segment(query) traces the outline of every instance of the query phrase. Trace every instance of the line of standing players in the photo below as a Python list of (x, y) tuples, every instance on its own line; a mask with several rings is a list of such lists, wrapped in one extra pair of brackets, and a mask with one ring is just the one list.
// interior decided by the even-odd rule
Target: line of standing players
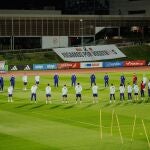
[[(137, 84), (137, 77), (135, 73), (133, 75), (133, 87), (129, 82), (127, 86), (128, 100), (132, 100), (132, 93), (134, 90), (134, 99), (137, 100), (138, 100), (139, 91), (141, 94), (141, 99), (143, 100), (145, 96), (146, 85), (146, 83), (148, 86), (148, 96), (150, 99), (150, 81), (148, 81), (148, 84), (147, 84), (147, 78), (143, 74), (143, 81), (142, 79), (140, 86), (140, 90)], [(76, 97), (76, 103), (77, 103), (79, 98), (81, 104), (82, 101), (81, 95), (82, 89), (82, 85), (81, 87), (80, 83), (76, 83), (77, 78), (75, 74), (72, 74), (71, 79), (71, 86), (73, 86), (75, 87)], [(94, 98), (93, 103), (97, 103), (98, 101), (98, 87), (96, 84), (96, 77), (94, 73), (90, 75), (91, 86), (93, 95)], [(107, 73), (104, 76), (104, 85), (105, 87), (109, 87), (110, 89), (110, 103), (111, 103), (113, 99), (115, 103), (115, 98), (116, 86), (111, 83), (110, 88), (109, 86), (109, 77)], [(36, 92), (40, 81), (40, 77), (37, 73), (37, 75), (35, 75), (35, 83), (31, 88), (31, 101), (33, 101), (33, 99), (36, 103)], [(119, 88), (120, 94), (120, 99), (121, 101), (125, 100), (125, 81), (126, 79), (123, 73), (120, 77), (120, 84)], [(8, 102), (12, 102), (12, 98), (13, 92), (15, 85), (15, 77), (13, 74), (10, 78), (10, 85), (8, 88)], [(51, 89), (50, 84), (47, 84), (47, 87), (45, 88), (46, 96), (46, 103), (51, 103)], [(68, 103), (67, 97), (68, 91), (67, 87), (65, 84), (62, 88), (62, 97), (63, 97), (62, 101), (64, 104), (64, 102)], [(54, 80), (54, 86), (57, 87), (58, 87), (59, 83), (59, 75), (56, 73), (53, 78)], [(24, 86), (24, 90), (26, 90), (27, 83), (28, 81), (26, 73), (25, 73), (22, 78)], [(3, 91), (4, 87), (4, 80), (2, 75), (0, 78), (0, 91)]]

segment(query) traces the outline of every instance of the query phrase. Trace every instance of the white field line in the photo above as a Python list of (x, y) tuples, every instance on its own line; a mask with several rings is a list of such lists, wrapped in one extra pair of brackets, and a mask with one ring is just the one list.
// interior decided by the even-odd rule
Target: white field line
[[(68, 121), (81, 124), (87, 125), (99, 128), (100, 125), (99, 124), (95, 124), (87, 122), (80, 121), (71, 119), (68, 119), (61, 117), (52, 116), (53, 119), (58, 119), (66, 121)], [(33, 112), (32, 110), (32, 113), (37, 114), (44, 116), (48, 116), (46, 115), (41, 113)], [(128, 127), (133, 126), (131, 124), (129, 125), (119, 125), (122, 127)], [(109, 126), (102, 126), (102, 128), (112, 128)], [(114, 127), (114, 128), (118, 127), (118, 125), (112, 127)]]

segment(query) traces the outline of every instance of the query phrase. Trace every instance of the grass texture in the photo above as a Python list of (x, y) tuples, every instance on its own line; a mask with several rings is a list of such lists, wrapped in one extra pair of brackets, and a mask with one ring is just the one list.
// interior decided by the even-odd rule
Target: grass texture
[[(149, 148), (142, 121), (143, 119), (148, 138), (150, 138), (150, 104), (148, 100), (147, 91), (146, 92), (145, 100), (141, 101), (139, 96), (139, 102), (127, 102), (127, 91), (125, 94), (126, 99), (124, 102), (120, 102), (119, 97), (119, 91), (120, 75), (123, 73), (108, 73), (110, 79), (110, 83), (113, 83), (116, 87), (116, 102), (109, 104), (109, 88), (105, 88), (103, 79), (104, 73), (96, 73), (96, 82), (99, 87), (99, 104), (92, 104), (93, 99), (90, 84), (89, 74), (77, 74), (77, 82), (80, 82), (83, 88), (82, 97), (83, 101), (82, 104), (75, 104), (75, 92), (74, 87), (71, 87), (71, 74), (60, 75), (59, 87), (55, 88), (53, 85), (53, 75), (45, 76), (41, 76), (40, 83), (37, 92), (37, 103), (30, 103), (30, 89), (34, 82), (34, 76), (28, 76), (28, 91), (23, 91), (22, 77), (16, 77), (16, 84), (13, 97), (14, 103), (7, 103), (7, 88), (9, 85), (9, 77), (4, 77), (5, 83), (4, 92), (0, 92), (0, 150), (77, 150), (98, 150), (102, 149), (109, 150), (128, 150), (126, 149), (135, 150), (148, 150)], [(48, 82), (51, 84), (52, 90), (52, 104), (45, 104), (45, 88)], [(69, 103), (67, 104), (62, 103), (61, 89), (65, 83), (68, 88), (68, 97)], [(123, 72), (126, 78), (126, 82), (132, 82), (132, 76), (133, 72)], [(143, 72), (137, 72), (139, 84), (142, 78)], [(136, 115), (135, 127), (133, 132), (134, 117)], [(149, 79), (150, 73), (145, 71), (145, 74)], [(133, 133), (133, 141), (131, 141), (132, 133)], [(112, 114), (114, 110), (114, 116)], [(123, 141), (121, 141), (121, 135)]]

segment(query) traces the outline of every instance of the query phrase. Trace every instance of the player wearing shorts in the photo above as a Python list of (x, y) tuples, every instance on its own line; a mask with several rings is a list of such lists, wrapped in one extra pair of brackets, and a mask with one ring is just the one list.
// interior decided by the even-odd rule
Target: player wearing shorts
[(68, 91), (67, 87), (66, 86), (65, 84), (62, 89), (62, 96), (63, 100), (62, 98), (62, 103), (68, 103), (67, 97)]
[(24, 77), (23, 75), (22, 79), (24, 86), (24, 90), (27, 90), (27, 86), (28, 78), (26, 74), (24, 74)]
[(115, 86), (112, 84), (111, 83), (110, 90), (110, 104), (112, 101), (112, 97), (114, 100), (115, 103)]
[(143, 82), (146, 88), (147, 81), (147, 78), (144, 74), (143, 77)]
[(98, 103), (98, 85), (97, 87), (96, 82), (92, 87), (93, 99), (94, 97), (93, 102), (94, 103)]
[(79, 84), (81, 83), (77, 83), (76, 87), (75, 85), (76, 98), (76, 104), (78, 101), (78, 99), (80, 99), (80, 103), (82, 103), (81, 93), (82, 91), (82, 86)]
[(129, 82), (127, 87), (128, 97), (128, 101), (132, 100), (132, 87)]
[(13, 94), (13, 86), (9, 86), (8, 89), (8, 102), (13, 102), (13, 98), (12, 100)]
[(123, 84), (124, 83), (121, 83), (119, 88), (120, 94), (120, 101), (126, 100), (125, 99), (124, 95), (125, 89), (125, 88)]
[(134, 100), (137, 101), (138, 99), (139, 88), (137, 84), (135, 83), (133, 88), (134, 92)]
[(51, 89), (50, 84), (47, 84), (47, 87), (45, 88), (46, 96), (46, 104), (51, 103), (52, 103), (51, 98)]
[(35, 82), (38, 86), (40, 81), (40, 76), (37, 74), (35, 77)]
[(36, 95), (37, 87), (37, 84), (36, 84), (32, 86), (31, 89), (31, 103), (34, 98), (35, 104), (37, 99), (35, 98), (37, 98)]

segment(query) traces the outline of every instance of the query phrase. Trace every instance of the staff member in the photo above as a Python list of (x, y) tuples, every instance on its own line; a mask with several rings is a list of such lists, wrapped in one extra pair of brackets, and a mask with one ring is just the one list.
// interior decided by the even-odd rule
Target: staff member
[(57, 87), (58, 87), (59, 78), (58, 74), (55, 74), (54, 77), (54, 86)]
[(106, 87), (110, 86), (109, 85), (109, 77), (107, 73), (106, 73), (104, 77), (105, 88)]
[(15, 84), (15, 78), (13, 74), (10, 78), (10, 84), (13, 88), (14, 90)]
[(95, 86), (96, 82), (96, 79), (95, 74), (91, 74), (90, 78), (91, 82), (91, 88), (94, 83)]
[(76, 79), (77, 79), (75, 74), (74, 73), (71, 77), (71, 85), (74, 86), (76, 85)]
[(2, 76), (0, 78), (0, 91), (3, 91), (4, 85), (4, 80)]

